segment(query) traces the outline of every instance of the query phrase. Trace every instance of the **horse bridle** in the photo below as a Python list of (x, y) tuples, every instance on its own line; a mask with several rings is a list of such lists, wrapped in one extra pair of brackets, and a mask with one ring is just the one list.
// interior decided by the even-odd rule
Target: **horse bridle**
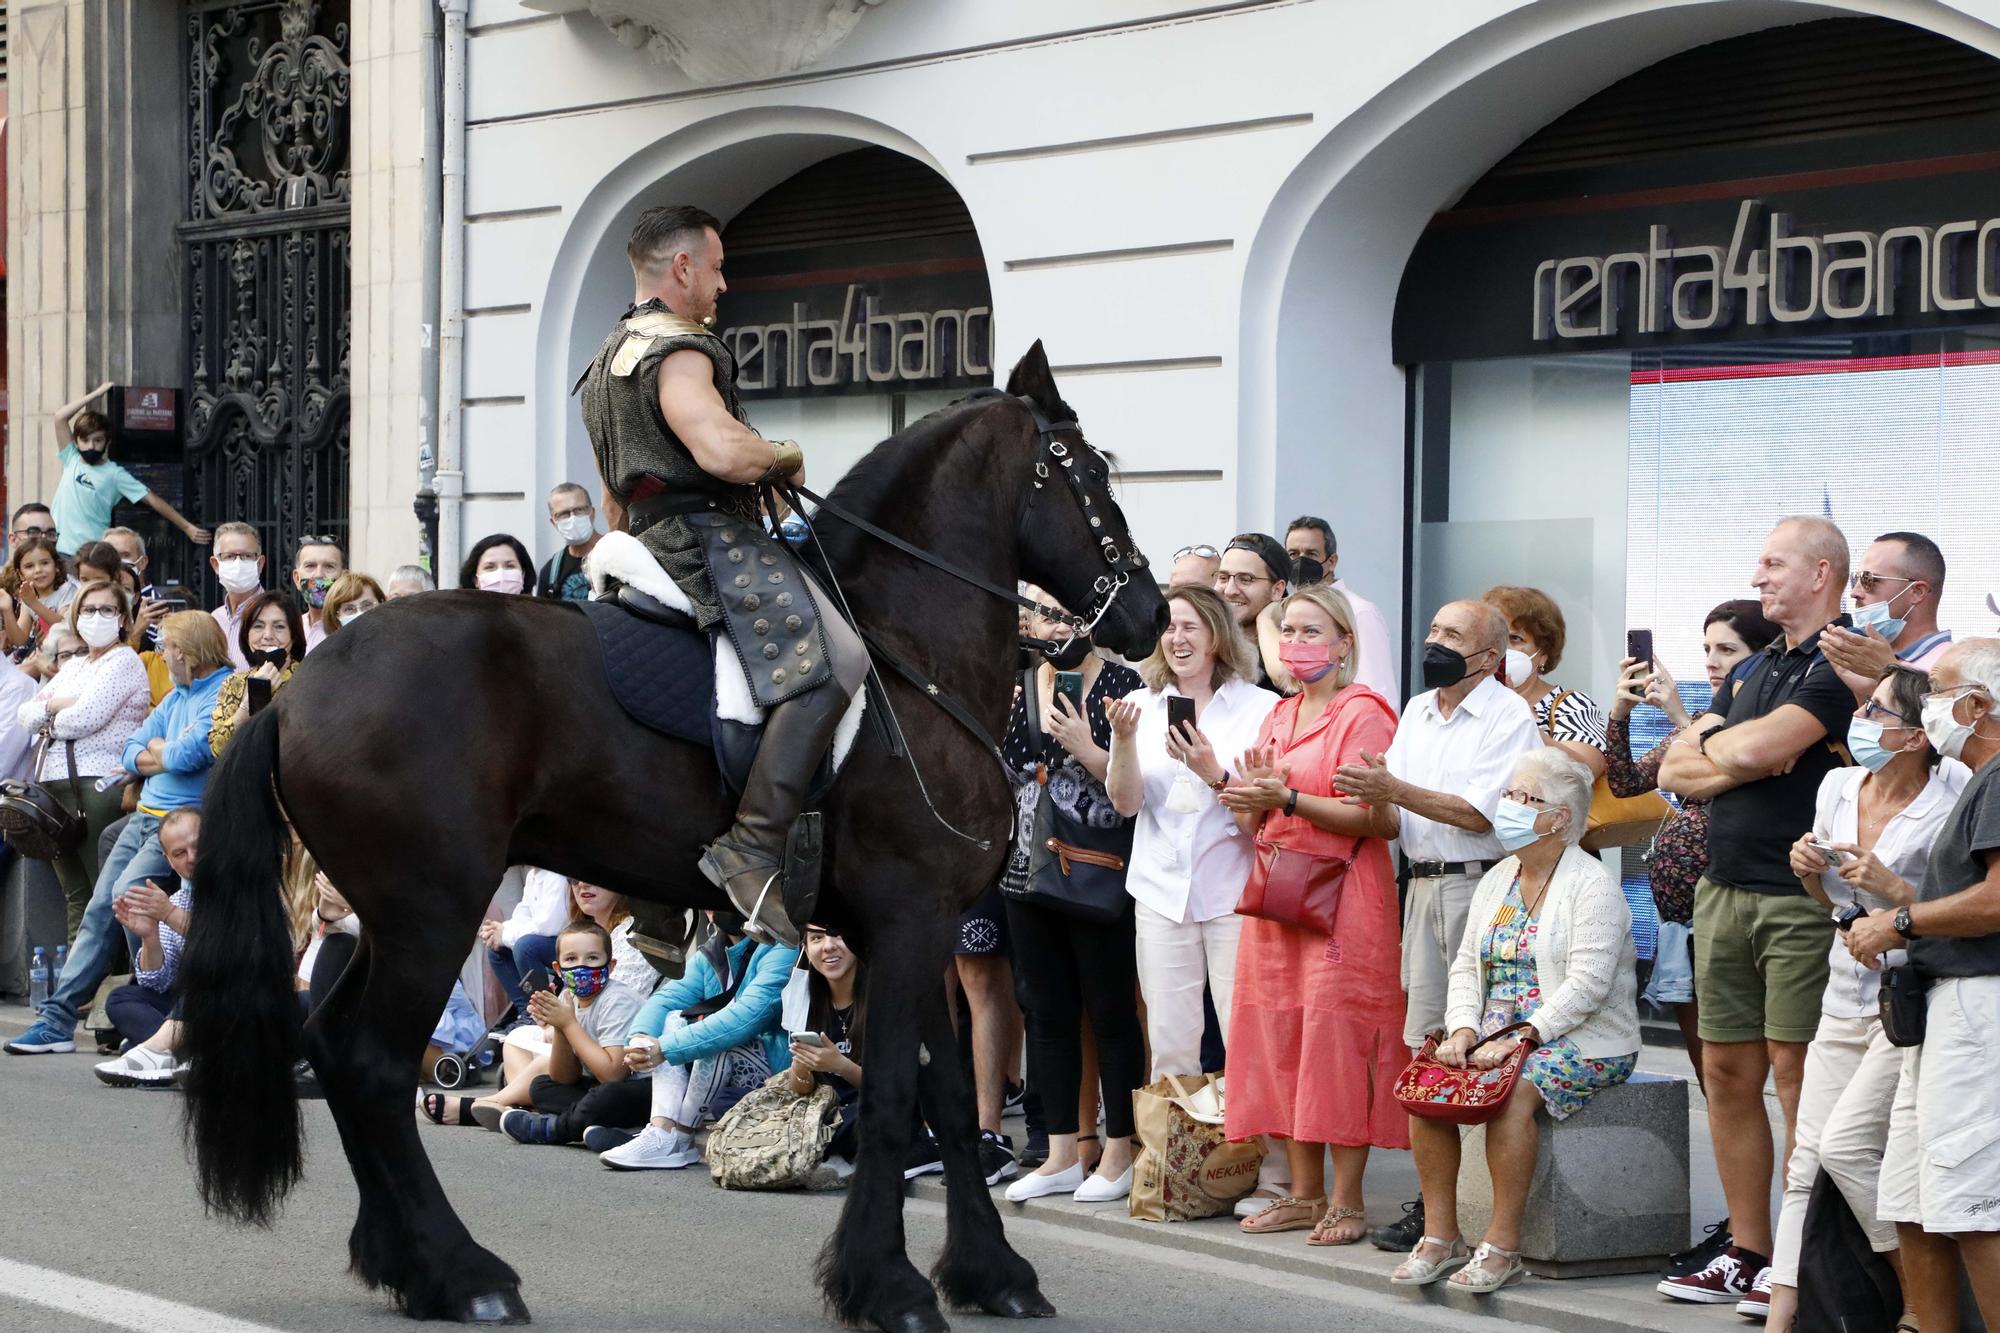
[[(1149, 566), (1141, 553), (1121, 549), (1109, 533), (1099, 537), (1099, 551), (1111, 571), (1093, 581), (1093, 603), (1086, 613), (1075, 613), (1030, 599), (917, 546), (803, 486), (785, 486), (780, 489), (812, 503), (817, 508), (957, 580), (1053, 622), (1068, 625), (1074, 633), (1089, 637), (1134, 575)], [(1022, 542), (1031, 538), (1031, 517), (1037, 499), (1055, 475), (1062, 475), (1092, 531), (1102, 533), (1104, 508), (1090, 494), (1084, 477), (1076, 467), (1077, 451), (1056, 436), (1061, 431), (1075, 431), (1081, 444), (1081, 425), (1073, 418), (1051, 421), (1031, 399), (989, 387), (974, 391), (961, 402), (987, 398), (1013, 398), (1031, 414), (1040, 442), (1031, 489), (1017, 526)], [(793, 509), (804, 517), (804, 507), (787, 499)], [(1053, 646), (1043, 650), (1053, 655)]]

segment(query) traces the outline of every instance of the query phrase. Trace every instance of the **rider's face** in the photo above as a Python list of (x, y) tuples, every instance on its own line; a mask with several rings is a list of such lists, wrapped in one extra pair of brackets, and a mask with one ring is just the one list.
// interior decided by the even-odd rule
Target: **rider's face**
[(712, 229), (707, 229), (700, 253), (686, 252), (686, 268), (684, 280), (687, 291), (685, 317), (698, 321), (716, 317), (719, 297), (728, 289), (722, 273), (723, 247), (719, 235)]

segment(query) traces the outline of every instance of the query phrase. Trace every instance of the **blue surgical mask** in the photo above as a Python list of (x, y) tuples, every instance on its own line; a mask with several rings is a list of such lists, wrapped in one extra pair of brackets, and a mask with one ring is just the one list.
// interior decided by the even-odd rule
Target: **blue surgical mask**
[(1541, 811), (1529, 805), (1502, 797), (1491, 823), (1495, 835), (1505, 850), (1515, 852), (1539, 840), (1544, 834), (1534, 827)]
[(1891, 607), (1894, 597), (1855, 608), (1850, 615), (1855, 631), (1864, 633), (1872, 627), (1886, 640), (1892, 643), (1902, 635), (1907, 623), (1906, 619), (1891, 616)]
[(1879, 772), (1900, 752), (1885, 749), (1880, 742), (1885, 729), (1883, 724), (1872, 719), (1856, 717), (1849, 722), (1846, 745), (1856, 762), (1871, 772)]

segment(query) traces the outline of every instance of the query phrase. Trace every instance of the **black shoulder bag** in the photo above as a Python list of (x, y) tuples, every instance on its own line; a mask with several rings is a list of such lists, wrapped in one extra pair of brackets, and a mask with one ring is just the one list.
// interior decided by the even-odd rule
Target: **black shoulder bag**
[[(1133, 838), (1132, 821), (1122, 821), (1113, 829), (1090, 828), (1058, 808), (1048, 790), (1048, 765), (1045, 758), (1038, 760), (1035, 781), (1039, 788), (1026, 882), (1018, 886), (1003, 880), (1003, 895), (1084, 920), (1105, 924), (1118, 920), (1130, 907), (1124, 881)], [(1044, 757), (1046, 744), (1039, 719), (1039, 691), (1032, 667), (1023, 674), (1023, 701), (1031, 752)]]
[[(48, 788), (34, 782), (11, 779), (0, 781), (0, 832), (21, 855), (35, 860), (52, 861), (77, 850), (86, 835), (87, 823), (81, 808), (69, 811)], [(74, 740), (65, 741), (69, 779), (73, 793), (78, 786)]]

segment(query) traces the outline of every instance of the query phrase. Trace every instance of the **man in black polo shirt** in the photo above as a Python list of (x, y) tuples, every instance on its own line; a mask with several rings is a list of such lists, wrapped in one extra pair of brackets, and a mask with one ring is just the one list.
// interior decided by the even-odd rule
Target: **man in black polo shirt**
[(1817, 790), (1825, 773), (1851, 763), (1844, 744), (1855, 698), (1817, 646), (1822, 629), (1848, 621), (1839, 611), (1849, 567), (1848, 545), (1838, 526), (1820, 517), (1783, 519), (1766, 540), (1753, 579), (1765, 616), (1785, 631), (1750, 668), (1720, 689), (1710, 709), (1670, 746), (1658, 776), (1661, 788), (1689, 798), (1710, 798), (1709, 869), (1697, 886), (1695, 912), (1696, 988), (1711, 1131), (1734, 1240), (1705, 1270), (1660, 1282), (1662, 1294), (1703, 1303), (1737, 1302), (1745, 1314), (1768, 1304), (1768, 1281), (1756, 1291), (1772, 1247), (1770, 1196), (1774, 1157), (1761, 1090), (1773, 1074), (1791, 1141), (1807, 1046), (1817, 1027), (1833, 926), (1789, 870), (1789, 843), (1813, 823)]

